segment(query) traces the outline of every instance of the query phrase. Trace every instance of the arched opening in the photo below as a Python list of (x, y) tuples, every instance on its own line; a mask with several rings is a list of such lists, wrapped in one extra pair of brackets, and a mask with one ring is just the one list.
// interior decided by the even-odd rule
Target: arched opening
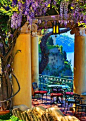
[[(73, 67), (72, 68), (71, 70), (71, 65), (70, 59), (68, 62), (67, 57), (67, 56), (66, 52), (67, 51), (67, 52), (70, 51), (70, 52), (73, 51), (72, 56), (74, 57), (74, 36), (69, 34), (70, 33), (69, 29), (70, 30), (68, 27), (69, 36), (72, 36), (73, 37), (73, 40), (72, 39), (72, 38), (69, 37), (69, 43), (66, 43), (66, 40), (65, 39), (68, 39), (67, 32), (63, 31), (65, 32), (62, 31), (67, 29), (66, 28), (60, 29), (60, 33), (61, 32), (63, 33), (56, 35), (51, 35), (53, 34), (49, 32), (51, 31), (50, 30), (52, 31), (52, 28), (45, 31), (48, 31), (44, 33), (47, 33), (47, 32), (51, 34), (49, 36), (47, 39), (45, 38), (44, 37), (45, 40), (41, 39), (44, 42), (46, 40), (48, 42), (46, 42), (45, 47), (46, 45), (47, 46), (47, 50), (46, 47), (44, 49), (44, 44), (43, 46), (43, 50), (44, 50), (48, 51), (45, 53), (48, 53), (47, 58), (48, 56), (47, 61), (48, 61), (47, 63), (45, 58), (46, 65), (45, 63), (46, 66), (41, 74), (43, 74), (39, 76), (40, 85), (39, 86), (42, 91), (43, 88), (41, 87), (46, 87), (46, 83), (48, 85), (51, 79), (51, 82), (52, 80), (51, 84), (54, 84), (54, 80), (55, 82), (57, 78), (61, 79), (59, 80), (64, 82), (60, 83), (62, 84), (62, 83), (67, 84), (66, 81), (68, 78), (69, 80), (69, 84), (72, 89), (73, 92)], [(42, 46), (39, 46), (39, 61), (43, 61), (41, 60), (42, 58), (43, 60), (41, 51), (40, 47)], [(67, 45), (68, 44), (70, 44), (70, 40), (73, 41), (72, 49), (71, 47), (71, 50), (69, 46), (69, 50), (68, 50)], [(62, 38), (63, 36), (64, 40), (65, 41), (61, 43), (60, 37)], [(66, 47), (66, 51), (65, 52), (65, 48), (64, 50), (65, 47), (61, 45), (63, 44), (62, 43), (65, 43)], [(41, 77), (45, 78), (43, 79), (46, 80), (46, 78), (50, 78), (46, 81), (43, 81), (41, 78)], [(72, 63), (74, 64), (74, 59)], [(43, 63), (41, 64), (44, 64), (44, 60)], [(60, 44), (58, 42), (59, 40)], [(48, 44), (50, 43), (51, 45)], [(73, 66), (75, 65), (72, 65), (72, 67)], [(41, 68), (42, 70), (42, 65)], [(44, 34), (46, 35), (48, 34)], [(56, 39), (57, 37), (57, 41)], [(52, 78), (53, 76), (53, 80)], [(45, 57), (46, 59), (46, 56)], [(43, 66), (44, 68), (44, 65)], [(56, 82), (55, 83), (56, 85)]]
[[(74, 35), (71, 35), (69, 30), (67, 33), (60, 34), (56, 35), (52, 35), (49, 37), (48, 37), (46, 45), (47, 45), (47, 50), (49, 53), (48, 57), (49, 56), (48, 64), (47, 65), (42, 73), (43, 75), (54, 76), (58, 76), (63, 78), (63, 76), (66, 76), (64, 77), (69, 76), (71, 79), (73, 75), (74, 62)], [(39, 61), (41, 61), (41, 52), (40, 43), (39, 46)], [(47, 29), (45, 33), (52, 31), (52, 29)], [(63, 73), (61, 72), (60, 71), (64, 68), (64, 72)], [(70, 70), (65, 73), (65, 69), (67, 69), (68, 71), (68, 69)], [(53, 73), (51, 72), (54, 71)], [(72, 51), (73, 53), (71, 53)], [(72, 64), (71, 62), (72, 60)], [(71, 55), (73, 56), (70, 56)], [(65, 65), (64, 64), (65, 62)], [(65, 66), (65, 68), (64, 67)]]

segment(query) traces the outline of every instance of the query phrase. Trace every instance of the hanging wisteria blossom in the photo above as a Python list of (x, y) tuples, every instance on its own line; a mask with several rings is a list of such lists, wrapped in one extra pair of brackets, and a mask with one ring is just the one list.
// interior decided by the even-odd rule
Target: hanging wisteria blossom
[(16, 28), (17, 29), (18, 16), (18, 15), (15, 11), (13, 15), (12, 14), (11, 22), (11, 26), (12, 28)]
[[(31, 24), (32, 19), (36, 18), (34, 17), (45, 16), (46, 14), (46, 12), (48, 8), (48, 5), (51, 4), (51, 1), (53, 5), (56, 6), (58, 4), (60, 4), (60, 12), (59, 14), (61, 18), (61, 20), (65, 20), (63, 19), (67, 20), (68, 18), (68, 9), (70, 8), (68, 8), (70, 1), (71, 0), (59, 0), (61, 1), (57, 0), (13, 0), (12, 3), (12, 4), (15, 9), (15, 5), (18, 9), (17, 13), (15, 10), (12, 16), (11, 25), (12, 28), (16, 28), (20, 26), (21, 26), (22, 18), (22, 16), (26, 16), (28, 22), (29, 21)], [(79, 7), (80, 0), (79, 2), (77, 1), (72, 1), (71, 4), (71, 11), (72, 15), (71, 18), (73, 19), (75, 18), (74, 22), (77, 22), (80, 18), (80, 21), (83, 17), (83, 22), (85, 22), (86, 23), (85, 17), (84, 17), (86, 13), (83, 15), (79, 13), (82, 9), (84, 12), (84, 8), (83, 7)], [(62, 22), (61, 23), (62, 25)], [(65, 24), (66, 26), (66, 23)]]
[(27, 18), (27, 22), (28, 20), (31, 24), (31, 20), (34, 19), (35, 16), (39, 16), (44, 15), (45, 12), (46, 14), (48, 4), (50, 4), (51, 0), (43, 1), (45, 0), (36, 0), (38, 1), (34, 0), (28, 0), (24, 1), (22, 0), (16, 1), (18, 0), (13, 0), (12, 3), (13, 7), (17, 6), (20, 13), (14, 12), (11, 19), (11, 26), (12, 28), (16, 28), (20, 26), (21, 26), (22, 19), (22, 15), (26, 16)]

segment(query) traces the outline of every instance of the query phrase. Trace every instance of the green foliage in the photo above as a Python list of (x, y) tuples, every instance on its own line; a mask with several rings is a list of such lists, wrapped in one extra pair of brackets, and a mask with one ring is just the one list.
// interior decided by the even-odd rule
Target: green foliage
[[(5, 15), (12, 16), (13, 10), (14, 12), (14, 9), (16, 10), (15, 11), (17, 10), (15, 8), (16, 8), (17, 7), (13, 8), (12, 5), (11, 7), (12, 1), (10, 0), (1, 0), (0, 3), (0, 12)], [(6, 8), (9, 7), (9, 9), (7, 11)]]
[(57, 47), (54, 45), (47, 45), (47, 46), (49, 50)]
[(19, 118), (14, 116), (12, 116), (8, 119), (7, 117), (7, 120), (5, 116), (5, 119), (0, 119), (0, 121), (22, 121), (24, 120), (19, 120)]
[[(4, 38), (8, 35), (5, 35), (9, 32), (11, 32), (11, 18), (14, 12), (20, 12), (18, 10), (18, 6), (16, 6), (12, 7), (12, 0), (0, 0), (0, 33), (2, 33), (3, 36), (3, 32), (5, 34)], [(0, 36), (1, 36), (2, 35), (0, 35)], [(7, 39), (7, 38), (6, 37), (6, 39)]]
[(12, 115), (11, 111), (10, 113), (4, 114), (5, 115), (0, 115), (0, 121), (5, 120), (11, 119), (10, 118)]
[(86, 28), (86, 24), (84, 23), (82, 23), (78, 22), (78, 26), (84, 26), (82, 27)]
[(81, 5), (79, 6), (82, 10), (83, 7), (84, 11), (81, 12), (84, 13), (86, 16), (86, 3), (83, 5), (79, 4)]
[[(47, 42), (47, 47), (48, 47), (48, 50), (53, 49), (53, 48), (58, 48), (63, 55), (63, 46), (62, 45), (60, 46), (59, 45), (49, 45), (49, 42)], [(39, 47), (39, 53), (41, 53), (40, 43), (38, 44), (38, 47)], [(50, 40), (51, 41), (51, 40)], [(51, 43), (51, 42), (50, 43)]]
[[(51, 45), (47, 45), (47, 46), (49, 50), (55, 48), (57, 46)], [(39, 46), (39, 53), (41, 53), (40, 43)]]
[(44, 29), (41, 30), (42, 35), (44, 35), (48, 33), (48, 30)]
[(63, 52), (63, 46), (61, 46), (63, 45), (59, 46), (59, 49), (62, 54)]
[(57, 43), (56, 47), (59, 48), (59, 45)]
[(59, 73), (56, 69), (53, 74), (53, 76), (59, 76)]
[(68, 64), (68, 61), (64, 61), (65, 64)]
[(45, 69), (46, 70), (50, 70), (50, 68), (48, 64)]
[(64, 61), (65, 66), (64, 69), (66, 70), (67, 69), (71, 69), (70, 63), (68, 61)]
[(10, 116), (12, 117), (7, 121), (22, 121), (24, 120), (19, 120), (19, 118), (14, 116)]
[[(8, 31), (8, 23), (9, 17), (1, 14), (0, 12), (0, 32), (2, 35), (7, 33)], [(6, 36), (6, 35), (5, 34), (5, 36)]]
[(62, 0), (58, 0), (57, 3), (57, 4), (61, 5), (60, 4)]
[(40, 43), (39, 45), (38, 43), (39, 53), (41, 53)]
[(48, 45), (53, 45), (53, 41), (52, 37), (48, 37), (47, 44)]
[(67, 58), (67, 57), (65, 50), (63, 56), (64, 54), (64, 60), (68, 59)]

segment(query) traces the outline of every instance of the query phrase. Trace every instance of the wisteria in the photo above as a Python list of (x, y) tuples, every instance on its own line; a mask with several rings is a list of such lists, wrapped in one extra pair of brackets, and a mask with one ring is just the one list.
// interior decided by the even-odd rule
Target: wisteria
[[(45, 0), (36, 0), (38, 1), (34, 0), (27, 0), (24, 2), (21, 0), (17, 2), (17, 0), (13, 0), (12, 4), (14, 4), (13, 8), (14, 6), (15, 8), (15, 4), (17, 6), (20, 13), (18, 14), (23, 13), (21, 14), (27, 17), (27, 22), (28, 20), (31, 24), (31, 20), (36, 16), (40, 16), (45, 14), (46, 13), (48, 4), (50, 4), (51, 0), (43, 1)], [(16, 13), (14, 12), (11, 19), (11, 26), (12, 28), (16, 28), (20, 25), (22, 24), (20, 23), (18, 23), (22, 21), (22, 17), (20, 15), (18, 15), (17, 11)], [(20, 16), (20, 20), (19, 17)]]
[(12, 0), (12, 6), (15, 6), (17, 4), (17, 0)]
[[(58, 12), (57, 12), (59, 15), (62, 21), (65, 21), (60, 23), (62, 24), (63, 22), (66, 26), (68, 18), (69, 11), (71, 14), (71, 19), (74, 19), (75, 17), (74, 23), (75, 21), (75, 23), (79, 21), (80, 22), (83, 18), (83, 22), (85, 22), (86, 24), (86, 18), (85, 20), (86, 16), (85, 18), (86, 12), (85, 13), (86, 9), (86, 5), (85, 1), (81, 0), (72, 0), (74, 1), (68, 0), (12, 0), (12, 6), (13, 12), (12, 11), (11, 22), (11, 27), (17, 29), (20, 25), (21, 27), (22, 17), (28, 18), (25, 20), (28, 21), (31, 23), (32, 19), (34, 19), (36, 17), (45, 16), (48, 9), (48, 5), (50, 4), (50, 6), (54, 7)], [(59, 12), (58, 6), (59, 4), (60, 8), (60, 10)], [(70, 9), (69, 7), (70, 4)], [(11, 0), (8, 0), (10, 1), (11, 1)], [(6, 7), (8, 7), (7, 5)]]
[(2, 42), (1, 44), (0, 42), (0, 48), (4, 47), (3, 46)]
[(83, 20), (86, 25), (86, 14), (83, 19)]
[[(22, 21), (22, 19), (21, 15), (18, 15), (18, 14), (22, 13), (21, 14), (27, 17), (27, 22), (28, 20), (31, 24), (31, 20), (38, 16), (45, 16), (46, 12), (48, 8), (48, 5), (51, 4), (51, 0), (45, 0), (47, 1), (43, 0), (28, 0), (24, 1), (22, 0), (16, 1), (18, 0), (13, 0), (12, 4), (16, 5), (18, 7), (19, 13), (17, 12), (17, 16), (19, 17), (16, 17), (15, 12), (12, 16), (11, 25), (12, 28), (16, 28), (20, 25), (22, 24), (20, 23), (21, 24), (18, 23)], [(56, 0), (53, 0), (52, 4), (55, 6), (60, 3), (60, 12), (59, 14), (63, 20), (63, 18), (64, 15), (64, 20), (65, 18), (64, 23), (65, 25), (68, 23), (65, 21), (67, 19), (69, 18), (67, 18), (68, 10), (68, 6), (70, 2), (68, 1), (70, 0), (61, 0), (60, 2)], [(84, 2), (80, 1), (81, 2), (76, 1), (74, 2), (73, 0), (71, 3), (71, 8), (72, 18), (76, 17), (75, 18), (74, 22), (75, 20), (75, 22), (79, 20), (77, 19), (82, 19), (82, 17), (84, 17), (84, 14), (79, 15), (79, 12), (85, 9), (82, 7), (81, 8), (79, 4), (80, 2), (82, 3)], [(85, 18), (83, 20), (83, 22), (86, 22)], [(19, 19), (19, 22), (17, 22), (18, 20)], [(61, 23), (62, 24), (63, 22), (61, 22)], [(18, 18), (20, 17), (20, 19)]]
[(64, 9), (64, 14), (65, 20), (67, 18), (68, 10), (68, 8), (69, 2), (65, 2)]
[(65, 3), (61, 2), (60, 7), (60, 15), (62, 18), (63, 12), (64, 4)]
[(21, 13), (23, 10), (23, 5), (20, 0), (19, 2), (18, 0), (18, 8)]
[(12, 28), (16, 28), (17, 30), (18, 25), (17, 27), (18, 23), (18, 15), (15, 11), (13, 15), (12, 14), (11, 22), (11, 26)]
[(29, 13), (29, 8), (30, 4), (29, 0), (26, 0), (25, 7), (25, 15), (28, 15)]

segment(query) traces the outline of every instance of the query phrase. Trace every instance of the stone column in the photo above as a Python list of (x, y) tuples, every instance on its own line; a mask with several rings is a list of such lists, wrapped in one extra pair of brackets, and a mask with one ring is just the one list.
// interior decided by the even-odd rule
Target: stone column
[[(15, 106), (23, 104), (29, 107), (30, 108), (31, 108), (32, 94), (31, 85), (32, 87), (31, 82), (31, 35), (28, 30), (28, 26), (26, 22), (25, 25), (22, 27), (21, 32), (21, 33), (17, 39), (16, 44), (14, 50), (14, 54), (18, 51), (16, 50), (21, 50), (21, 52), (18, 52), (15, 56), (13, 66), (14, 71), (13, 71), (17, 78), (19, 82), (20, 86), (20, 91), (13, 99), (13, 106)], [(14, 78), (13, 79), (13, 92), (15, 93), (18, 89), (17, 83), (16, 82)]]
[[(33, 22), (31, 26), (32, 35), (31, 38), (31, 67), (32, 79), (32, 83), (34, 82), (38, 82), (36, 83), (39, 84), (39, 53), (38, 42), (37, 29), (37, 25), (34, 23), (38, 22), (36, 20), (34, 21)], [(32, 89), (32, 95), (34, 92), (32, 87)]]
[(75, 29), (75, 45), (74, 60), (74, 92), (80, 94), (84, 92), (86, 92), (86, 32), (84, 28), (80, 28), (79, 30)]

